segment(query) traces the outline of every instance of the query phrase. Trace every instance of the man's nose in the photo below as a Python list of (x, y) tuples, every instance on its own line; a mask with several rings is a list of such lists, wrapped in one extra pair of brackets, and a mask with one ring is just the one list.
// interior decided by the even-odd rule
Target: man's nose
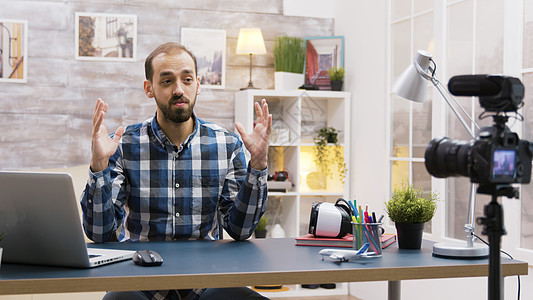
[(175, 88), (173, 92), (174, 95), (178, 96), (182, 96), (184, 94), (183, 85), (178, 81)]

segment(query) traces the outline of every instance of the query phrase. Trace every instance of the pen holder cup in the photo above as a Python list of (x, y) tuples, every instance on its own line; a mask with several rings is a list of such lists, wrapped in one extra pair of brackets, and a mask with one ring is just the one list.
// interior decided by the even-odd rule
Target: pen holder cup
[(382, 256), (382, 250), (381, 237), (384, 232), (384, 228), (380, 226), (384, 223), (356, 223), (352, 222), (353, 238), (353, 249), (356, 250), (360, 249), (364, 244), (369, 243), (370, 245), (368, 249), (368, 256)]

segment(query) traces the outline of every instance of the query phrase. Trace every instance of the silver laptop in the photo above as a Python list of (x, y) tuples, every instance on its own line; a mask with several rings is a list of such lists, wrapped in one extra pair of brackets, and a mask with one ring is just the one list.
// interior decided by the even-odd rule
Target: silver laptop
[(88, 268), (132, 258), (134, 251), (87, 248), (79, 211), (79, 204), (76, 198), (71, 176), (65, 173), (0, 172), (0, 233), (5, 231), (5, 237), (0, 241), (0, 245), (3, 249), (2, 262), (77, 267)]

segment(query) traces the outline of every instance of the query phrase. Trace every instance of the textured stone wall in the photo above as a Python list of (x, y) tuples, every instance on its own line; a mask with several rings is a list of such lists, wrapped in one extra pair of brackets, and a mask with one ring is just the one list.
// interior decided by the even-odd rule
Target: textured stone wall
[[(199, 117), (233, 130), (234, 114), (234, 93), (247, 84), (249, 77), (249, 57), (235, 54), (236, 42), (240, 27), (258, 27), (262, 29), (267, 48), (268, 54), (254, 57), (253, 81), (256, 87), (271, 89), (274, 85), (274, 72), (272, 42), (277, 36), (286, 35), (299, 37), (332, 35), (334, 31), (334, 19), (283, 16), (282, 0), (263, 1), (259, 0), (206, 0), (196, 1), (158, 0), (86, 0), (52, 1), (0, 0), (0, 18), (28, 20), (29, 35), (28, 56), (25, 60), (28, 68), (27, 83), (0, 83), (0, 116), (2, 127), (0, 134), (0, 170), (14, 170), (65, 167), (88, 163), (90, 159), (90, 139), (92, 115), (95, 100), (100, 97), (110, 104), (107, 120), (108, 130), (113, 131), (121, 124), (132, 124), (153, 116), (155, 109), (154, 101), (146, 97), (142, 89), (144, 77), (144, 60), (148, 53), (161, 43), (181, 40), (180, 33), (182, 27), (226, 30), (226, 88), (222, 90), (204, 89), (198, 99), (196, 112)], [(126, 62), (80, 61), (74, 59), (74, 28), (75, 12), (130, 14), (137, 15), (137, 62)]]

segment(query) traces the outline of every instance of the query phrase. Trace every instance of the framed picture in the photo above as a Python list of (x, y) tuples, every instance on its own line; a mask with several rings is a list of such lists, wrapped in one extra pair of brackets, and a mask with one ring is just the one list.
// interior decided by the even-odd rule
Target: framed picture
[(344, 68), (344, 36), (330, 36), (326, 37), (308, 37), (304, 38), (306, 48), (305, 73), (305, 85), (315, 85), (321, 90), (329, 90), (331, 89), (328, 71), (333, 67), (337, 68), (341, 67)]
[(225, 85), (226, 65), (226, 30), (210, 29), (186, 28), (182, 28), (181, 33), (181, 43), (195, 55), (197, 60), (198, 75), (200, 79), (201, 86), (205, 88), (220, 89), (224, 89)]
[(90, 13), (75, 13), (75, 59), (80, 60), (119, 61), (136, 61), (137, 31), (137, 15)]
[(27, 83), (27, 63), (26, 63), (28, 55), (28, 22), (25, 20), (0, 19), (0, 82)]

